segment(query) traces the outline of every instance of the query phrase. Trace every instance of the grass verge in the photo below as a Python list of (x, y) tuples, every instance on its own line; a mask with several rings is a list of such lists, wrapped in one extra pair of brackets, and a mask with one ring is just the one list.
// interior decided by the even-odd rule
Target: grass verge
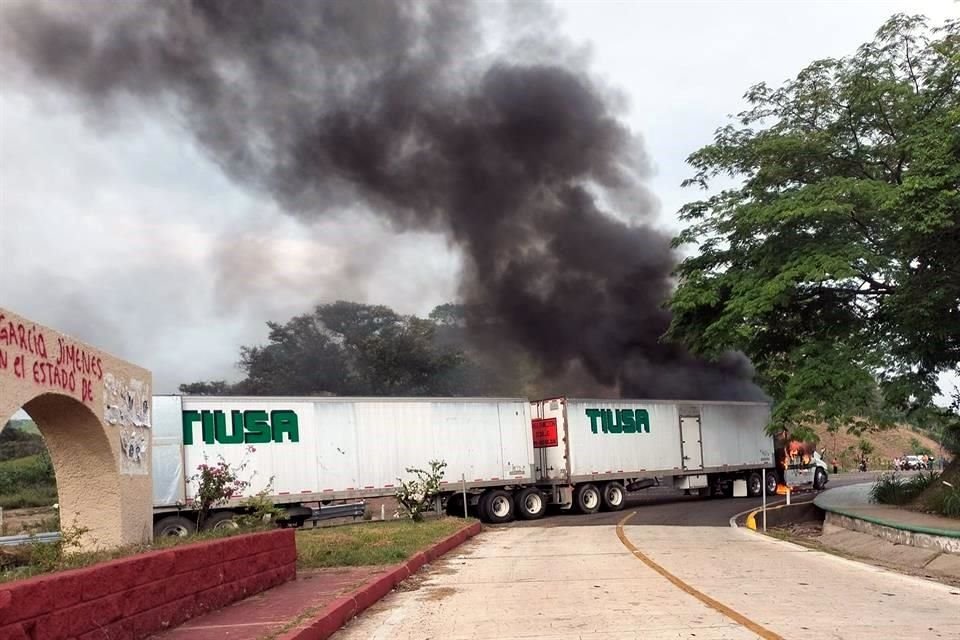
[(460, 518), (428, 519), (419, 523), (408, 520), (379, 522), (297, 531), (298, 568), (314, 568), (394, 564), (404, 561), (420, 550), (458, 531), (469, 523)]

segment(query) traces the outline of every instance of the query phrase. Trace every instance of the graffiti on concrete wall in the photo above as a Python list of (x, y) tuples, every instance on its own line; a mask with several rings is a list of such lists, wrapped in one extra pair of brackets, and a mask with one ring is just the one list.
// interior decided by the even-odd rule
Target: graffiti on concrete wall
[(102, 359), (82, 345), (72, 342), (69, 338), (58, 336), (36, 325), (9, 318), (0, 312), (0, 371), (10, 371), (15, 378), (28, 381), (43, 389), (66, 393), (89, 405), (94, 404), (94, 384), (104, 378)]
[(104, 376), (104, 420), (109, 424), (119, 428), (122, 453), (121, 458), (121, 473), (129, 475), (143, 475), (148, 473), (151, 418), (150, 420), (150, 389), (148, 384), (136, 379), (122, 380), (108, 372)]

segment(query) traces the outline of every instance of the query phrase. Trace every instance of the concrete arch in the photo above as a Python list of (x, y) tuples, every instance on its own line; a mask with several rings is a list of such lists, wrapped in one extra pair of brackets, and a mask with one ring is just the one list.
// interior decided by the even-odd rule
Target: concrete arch
[(58, 499), (62, 527), (77, 527), (88, 530), (91, 543), (111, 537), (111, 531), (116, 528), (115, 518), (121, 513), (119, 477), (116, 472), (110, 442), (98, 418), (89, 408), (70, 396), (54, 393), (44, 393), (30, 400), (23, 408), (36, 423), (45, 441), (58, 483)]
[(152, 490), (149, 448), (151, 443), (151, 373), (0, 308), (0, 428), (21, 407), (34, 419), (46, 442), (56, 474), (62, 527), (76, 525), (89, 531), (80, 541), (85, 548), (102, 548), (150, 541), (152, 533)]

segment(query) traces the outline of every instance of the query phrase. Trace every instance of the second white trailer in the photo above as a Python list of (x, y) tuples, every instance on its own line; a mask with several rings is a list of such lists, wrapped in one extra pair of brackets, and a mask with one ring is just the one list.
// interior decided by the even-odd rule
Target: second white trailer
[[(532, 403), (537, 482), (552, 502), (584, 512), (591, 512), (603, 508), (610, 510), (622, 508), (625, 492), (649, 487), (663, 479), (669, 479), (677, 489), (730, 494), (734, 480), (745, 480), (750, 495), (776, 491), (774, 439), (765, 432), (771, 412), (767, 403), (735, 402), (576, 399), (572, 398), (553, 398)], [(764, 487), (761, 480), (763, 469), (770, 470), (768, 484)]]

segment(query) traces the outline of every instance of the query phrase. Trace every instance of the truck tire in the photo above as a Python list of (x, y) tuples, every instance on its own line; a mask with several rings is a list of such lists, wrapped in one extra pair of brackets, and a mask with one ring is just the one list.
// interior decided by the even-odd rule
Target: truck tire
[(764, 488), (762, 481), (761, 473), (755, 472), (751, 472), (747, 478), (747, 490), (748, 496), (753, 497), (761, 496)]
[(511, 495), (504, 490), (496, 489), (485, 493), (481, 500), (481, 512), (484, 516), (484, 520), (492, 524), (501, 524), (513, 520), (514, 516), (514, 503)]
[(604, 511), (618, 511), (623, 508), (625, 500), (625, 491), (623, 485), (617, 481), (612, 481), (605, 484), (603, 488), (602, 499), (602, 507)]
[(212, 514), (207, 518), (203, 525), (203, 531), (230, 529), (235, 529), (239, 527), (234, 519), (236, 514), (230, 511), (220, 511)]
[(595, 485), (590, 483), (576, 485), (574, 492), (574, 506), (579, 513), (584, 514), (596, 513), (599, 509), (602, 503), (601, 493)]
[(813, 489), (820, 490), (824, 488), (828, 481), (828, 477), (826, 472), (821, 468), (816, 468), (814, 476)]
[(527, 520), (535, 520), (543, 517), (546, 511), (546, 499), (543, 493), (538, 489), (534, 487), (528, 487), (515, 492), (514, 497), (516, 515), (522, 519)]
[(767, 496), (771, 496), (776, 495), (778, 483), (775, 470), (767, 470), (766, 477), (766, 485), (765, 487)]
[(182, 516), (172, 515), (161, 518), (154, 525), (154, 538), (173, 537), (185, 537), (196, 532), (196, 524), (188, 518)]
[(461, 493), (451, 494), (447, 500), (445, 512), (448, 516), (455, 517), (464, 517), (463, 496)]

